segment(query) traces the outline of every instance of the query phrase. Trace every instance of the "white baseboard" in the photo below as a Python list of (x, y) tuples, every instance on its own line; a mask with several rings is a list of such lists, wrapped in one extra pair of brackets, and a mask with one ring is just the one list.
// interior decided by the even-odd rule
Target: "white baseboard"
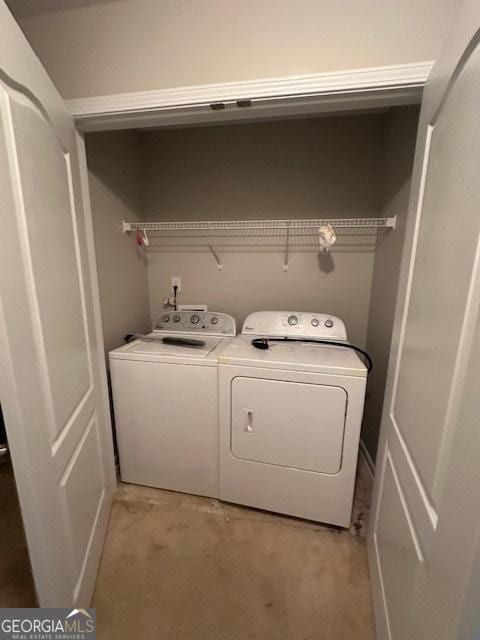
[(375, 465), (369, 452), (363, 440), (360, 440), (359, 451), (361, 458), (362, 458), (372, 482), (373, 482), (375, 473)]

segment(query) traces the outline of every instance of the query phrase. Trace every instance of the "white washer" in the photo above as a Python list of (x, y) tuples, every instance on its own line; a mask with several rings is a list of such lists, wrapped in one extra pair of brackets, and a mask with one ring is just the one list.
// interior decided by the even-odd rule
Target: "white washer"
[[(122, 481), (212, 497), (219, 496), (218, 459), (218, 400), (217, 355), (236, 334), (234, 318), (226, 314), (210, 312), (173, 311), (162, 314), (158, 319), (149, 340), (136, 340), (109, 353), (116, 428)], [(165, 338), (195, 339), (204, 342), (202, 346), (186, 346), (164, 343)]]
[[(302, 338), (316, 338), (345, 342), (347, 338), (345, 326), (339, 318), (322, 314), (287, 312), (256, 312), (246, 318), (242, 332), (219, 356), (220, 484), (220, 496), (223, 500), (345, 527), (350, 525), (360, 431), (366, 383), (367, 370), (355, 352), (347, 348), (302, 342)], [(260, 350), (251, 345), (253, 337), (298, 337), (298, 342), (272, 342), (268, 350)]]

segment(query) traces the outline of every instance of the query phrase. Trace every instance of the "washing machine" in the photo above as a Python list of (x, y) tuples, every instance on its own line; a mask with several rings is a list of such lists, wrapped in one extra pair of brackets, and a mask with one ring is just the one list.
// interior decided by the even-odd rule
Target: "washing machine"
[[(350, 526), (360, 432), (367, 376), (367, 368), (358, 353), (348, 346), (345, 325), (339, 318), (318, 313), (264, 311), (253, 313), (246, 318), (242, 331), (219, 355), (220, 496), (222, 500), (344, 527)], [(266, 343), (262, 338), (272, 339), (267, 348), (256, 348), (251, 342)], [(340, 344), (320, 344), (309, 340), (323, 340)]]
[(115, 421), (122, 481), (211, 497), (219, 497), (218, 442), (218, 396), (217, 355), (236, 334), (235, 319), (228, 314), (211, 312), (172, 311), (162, 314), (155, 323), (153, 332), (110, 352), (109, 356)]

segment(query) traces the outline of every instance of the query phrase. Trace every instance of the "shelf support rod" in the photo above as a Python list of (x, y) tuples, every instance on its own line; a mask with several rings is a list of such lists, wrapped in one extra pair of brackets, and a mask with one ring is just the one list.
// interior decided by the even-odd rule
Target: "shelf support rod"
[(289, 246), (290, 226), (290, 222), (287, 222), (286, 235), (286, 240), (285, 249), (284, 260), (283, 271), (286, 272), (288, 271), (289, 261)]
[(216, 261), (218, 270), (222, 270), (223, 268), (223, 264), (220, 258), (217, 245), (217, 241), (216, 236), (212, 234), (212, 242), (209, 246), (209, 248), (213, 256)]

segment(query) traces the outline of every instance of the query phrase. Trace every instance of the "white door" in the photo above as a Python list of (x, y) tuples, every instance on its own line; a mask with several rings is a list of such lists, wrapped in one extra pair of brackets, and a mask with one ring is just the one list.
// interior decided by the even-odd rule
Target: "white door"
[(87, 249), (88, 225), (84, 214), (77, 140), (73, 122), (55, 89), (2, 0), (0, 10), (0, 396), (5, 418), (38, 597), (40, 606), (88, 606), (93, 588), (115, 482), (111, 436), (105, 393), (102, 346), (94, 310), (92, 276), (89, 268), (92, 258)]
[(410, 249), (404, 257), (383, 418), (381, 443), (376, 475), (369, 548), (379, 640), (466, 640), (474, 637), (475, 617), (479, 615), (478, 590), (480, 523), (480, 81), (480, 2), (467, 0), (427, 83), (422, 104), (407, 243)]

